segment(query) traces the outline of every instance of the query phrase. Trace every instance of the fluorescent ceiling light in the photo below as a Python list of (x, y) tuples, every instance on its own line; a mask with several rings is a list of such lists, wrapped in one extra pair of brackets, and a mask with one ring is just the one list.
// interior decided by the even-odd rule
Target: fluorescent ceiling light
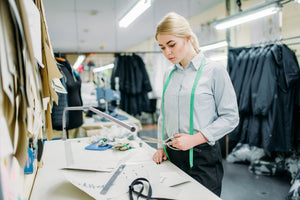
[(73, 67), (76, 71), (78, 68), (83, 62), (85, 58), (85, 55), (79, 55), (73, 66)]
[(128, 26), (138, 17), (146, 10), (151, 6), (151, 0), (139, 0), (133, 7), (132, 9), (128, 11), (126, 15), (119, 21), (119, 26), (125, 28)]
[(201, 52), (202, 51), (206, 51), (219, 48), (228, 46), (228, 43), (225, 41), (220, 41), (222, 42), (218, 42), (204, 46), (200, 47)]
[(277, 3), (271, 2), (273, 3), (267, 3), (266, 5), (262, 6), (263, 5), (257, 6), (252, 8), (238, 13), (220, 20), (214, 22), (215, 26), (215, 28), (219, 30), (224, 29), (231, 27), (248, 22), (254, 20), (271, 15), (277, 13), (279, 10), (280, 12), (280, 5)]
[(114, 64), (112, 63), (110, 64), (96, 68), (92, 71), (95, 73), (100, 72), (108, 69), (112, 69), (114, 66)]

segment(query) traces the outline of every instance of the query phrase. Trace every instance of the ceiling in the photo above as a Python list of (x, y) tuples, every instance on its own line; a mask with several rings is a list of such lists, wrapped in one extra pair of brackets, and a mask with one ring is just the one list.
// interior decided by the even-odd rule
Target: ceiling
[(68, 53), (101, 52), (118, 52), (125, 51), (129, 48), (135, 46), (148, 39), (154, 37), (156, 24), (169, 12), (174, 11), (188, 18), (201, 13), (214, 6), (224, 1), (222, 0), (152, 0), (152, 6), (130, 25), (126, 28), (118, 28), (118, 21), (138, 0), (44, 0), (43, 3), (50, 39), (54, 52)]

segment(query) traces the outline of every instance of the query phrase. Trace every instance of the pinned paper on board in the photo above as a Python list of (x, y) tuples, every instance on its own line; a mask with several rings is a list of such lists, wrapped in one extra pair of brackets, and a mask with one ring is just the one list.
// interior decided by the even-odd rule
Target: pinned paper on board
[(0, 116), (0, 159), (8, 156), (13, 154), (13, 148), (12, 143), (8, 129), (8, 127), (5, 118), (2, 116)]
[(25, 0), (24, 3), (24, 5), (28, 20), (28, 23), (31, 39), (34, 56), (39, 63), (43, 63), (42, 60), (42, 55), (41, 48), (42, 50), (41, 39), (41, 28), (40, 13), (34, 2), (31, 0)]
[(20, 183), (20, 167), (18, 162), (16, 158), (14, 157), (8, 157), (10, 158), (2, 159), (0, 161), (0, 169), (1, 177), (0, 181), (2, 185), (2, 195), (4, 200), (9, 199), (20, 199), (21, 193), (21, 191), (19, 187), (15, 187)]
[(13, 189), (11, 180), (9, 176), (9, 173), (6, 167), (1, 163), (0, 165), (1, 171), (0, 169), (1, 176), (1, 180), (0, 180), (2, 184), (2, 193), (3, 199), (17, 199), (17, 195), (15, 193)]

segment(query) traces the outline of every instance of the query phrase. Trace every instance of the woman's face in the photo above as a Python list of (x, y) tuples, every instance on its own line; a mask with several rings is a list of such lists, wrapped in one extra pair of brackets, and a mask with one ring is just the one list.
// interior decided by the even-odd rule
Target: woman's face
[(186, 53), (187, 43), (187, 39), (175, 36), (174, 35), (158, 34), (157, 37), (158, 42), (161, 49), (165, 57), (169, 60), (174, 64), (181, 62), (185, 57)]

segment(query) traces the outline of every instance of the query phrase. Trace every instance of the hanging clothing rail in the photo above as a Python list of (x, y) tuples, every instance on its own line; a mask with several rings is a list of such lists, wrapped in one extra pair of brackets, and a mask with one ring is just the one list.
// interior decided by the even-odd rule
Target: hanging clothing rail
[(125, 55), (140, 54), (147, 54), (152, 53), (150, 54), (163, 53), (160, 51), (134, 51), (136, 52), (132, 51), (134, 52), (117, 52), (113, 53), (116, 55), (117, 54)]
[[(160, 51), (138, 51), (134, 52), (119, 52), (122, 53), (130, 53), (141, 54), (154, 53), (163, 53)], [(117, 53), (118, 53), (118, 52), (117, 51)]]
[[(227, 47), (230, 49), (231, 48), (235, 48), (250, 47), (262, 46), (270, 44), (272, 44), (283, 41), (291, 40), (296, 39), (300, 39), (300, 34), (299, 36), (295, 36), (291, 37), (283, 38), (275, 40), (271, 40), (263, 42), (247, 45), (243, 46), (239, 46), (235, 47), (236, 46), (231, 46)], [(286, 45), (295, 45), (299, 43), (299, 42), (295, 43), (290, 43)]]
[(127, 51), (113, 52), (105, 51), (107, 52), (101, 51), (103, 52), (63, 52), (60, 54), (87, 54), (91, 53), (100, 54), (133, 54), (133, 53), (137, 54), (141, 54), (154, 53), (152, 54), (159, 53), (163, 53), (160, 51)]
[(300, 42), (295, 42), (297, 43), (289, 43), (285, 44), (288, 46), (295, 45), (300, 45)]
[(283, 38), (279, 40), (282, 41), (289, 40), (296, 39), (300, 38), (300, 36), (292, 36), (294, 37)]

